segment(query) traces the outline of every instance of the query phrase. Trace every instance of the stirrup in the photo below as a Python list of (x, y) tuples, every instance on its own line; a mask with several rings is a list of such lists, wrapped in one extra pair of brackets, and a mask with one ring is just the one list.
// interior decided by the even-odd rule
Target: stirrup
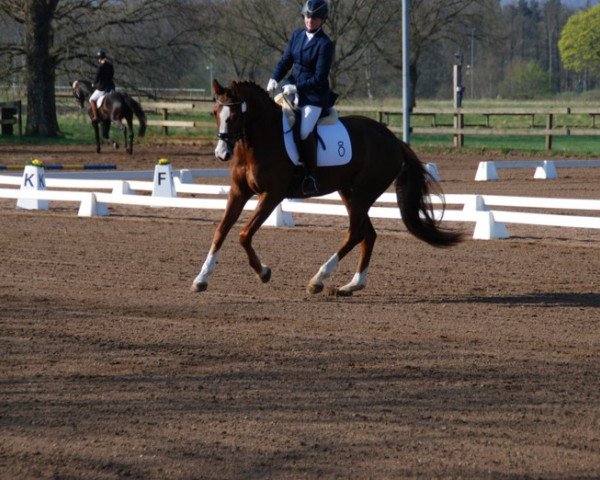
[(315, 195), (318, 193), (318, 189), (317, 184), (315, 179), (312, 175), (308, 175), (304, 177), (302, 184), (302, 194), (305, 195)]

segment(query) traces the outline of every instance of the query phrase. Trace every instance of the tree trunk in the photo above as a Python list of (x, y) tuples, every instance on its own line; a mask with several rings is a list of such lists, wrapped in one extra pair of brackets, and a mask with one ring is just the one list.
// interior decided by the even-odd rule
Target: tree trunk
[(27, 113), (26, 134), (35, 136), (52, 137), (59, 133), (55, 102), (55, 63), (50, 53), (53, 39), (52, 21), (58, 0), (27, 0), (25, 8), (25, 40), (27, 75)]

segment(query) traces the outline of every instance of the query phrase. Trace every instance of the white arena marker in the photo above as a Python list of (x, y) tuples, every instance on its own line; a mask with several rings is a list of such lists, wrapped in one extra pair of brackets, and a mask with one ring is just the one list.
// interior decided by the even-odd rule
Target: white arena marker
[(440, 182), (441, 181), (441, 177), (437, 166), (435, 163), (428, 163), (424, 165), (426, 170), (429, 173), (436, 182)]
[(169, 197), (177, 197), (173, 179), (173, 174), (171, 164), (168, 164), (157, 164), (155, 167), (154, 175), (152, 196)]
[[(20, 192), (25, 193), (28, 191), (46, 191), (44, 168), (40, 166), (30, 165), (26, 165), (24, 169)], [(48, 209), (48, 201), (34, 198), (19, 198), (16, 205), (17, 209), (35, 210)]]
[(106, 216), (110, 215), (108, 208), (106, 204), (97, 202), (95, 193), (89, 192), (79, 206), (78, 216), (83, 217)]
[(505, 239), (509, 238), (509, 235), (505, 225), (502, 223), (495, 221), (493, 213), (494, 212), (489, 211), (485, 212), (477, 212), (477, 219), (473, 236), (473, 239), (489, 240), (494, 239)]
[(534, 179), (557, 179), (558, 176), (557, 173), (554, 162), (545, 160), (542, 165), (537, 167), (534, 174)]
[(475, 181), (492, 181), (499, 180), (496, 167), (494, 161), (484, 161), (479, 163), (477, 173), (476, 171)]
[(293, 227), (295, 224), (294, 219), (291, 213), (283, 211), (281, 203), (279, 204), (267, 219), (264, 223), (265, 226), (286, 227)]

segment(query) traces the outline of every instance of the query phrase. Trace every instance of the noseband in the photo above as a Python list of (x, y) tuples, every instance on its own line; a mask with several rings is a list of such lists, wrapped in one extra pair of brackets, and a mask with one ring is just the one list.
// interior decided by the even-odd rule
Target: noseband
[[(236, 132), (228, 132), (224, 133), (218, 132), (217, 135), (218, 138), (228, 143), (235, 143), (244, 136), (243, 128)], [(242, 120), (242, 125), (243, 123), (244, 115), (247, 109), (247, 105), (245, 101), (241, 101), (225, 103), (217, 99), (216, 100), (217, 103), (222, 106), (226, 106), (230, 107), (240, 105)]]

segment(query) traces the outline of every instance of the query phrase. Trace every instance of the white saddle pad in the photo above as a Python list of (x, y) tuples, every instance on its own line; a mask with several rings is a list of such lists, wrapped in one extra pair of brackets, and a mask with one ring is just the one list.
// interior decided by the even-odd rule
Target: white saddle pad
[[(352, 149), (349, 135), (346, 129), (339, 119), (334, 124), (328, 125), (317, 125), (317, 130), (318, 136), (324, 141), (325, 149), (320, 140), (317, 140), (317, 165), (321, 167), (324, 166), (334, 166), (343, 165), (349, 163), (352, 157)], [(284, 140), (288, 156), (295, 165), (300, 165), (298, 149), (293, 137), (293, 133), (285, 113), (282, 117), (284, 136)]]

